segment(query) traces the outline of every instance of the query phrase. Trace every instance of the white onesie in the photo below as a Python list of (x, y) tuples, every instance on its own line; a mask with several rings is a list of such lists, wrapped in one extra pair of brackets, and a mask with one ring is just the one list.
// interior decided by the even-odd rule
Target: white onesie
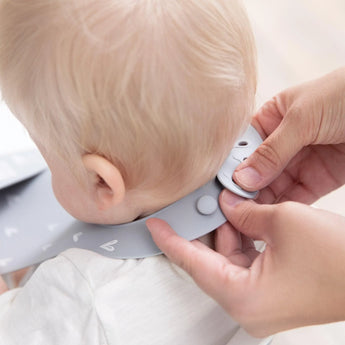
[(210, 298), (202, 292), (185, 272), (171, 263), (163, 255), (139, 260), (116, 260), (107, 258), (86, 250), (71, 249), (42, 264), (23, 288), (12, 290), (0, 296), (0, 345), (7, 345), (155, 345), (247, 345), (266, 344), (267, 342), (250, 337)]

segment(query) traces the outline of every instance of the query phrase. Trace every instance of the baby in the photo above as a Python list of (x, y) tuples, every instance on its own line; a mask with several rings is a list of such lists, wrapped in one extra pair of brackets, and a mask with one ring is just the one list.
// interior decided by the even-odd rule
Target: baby
[[(236, 139), (248, 125), (254, 105), (256, 78), (254, 41), (246, 14), (239, 0), (1, 0), (0, 5), (0, 84), (2, 96), (12, 111), (28, 130), (47, 162), (51, 171), (54, 192), (61, 205), (73, 216), (86, 222), (109, 224), (129, 222), (152, 213), (179, 199), (214, 178)], [(23, 288), (7, 292), (0, 297), (0, 344), (114, 344), (235, 345), (256, 344), (260, 342), (248, 336), (208, 297), (201, 292), (185, 273), (170, 263), (164, 255), (140, 260), (112, 260), (84, 250), (71, 249), (42, 264)]]

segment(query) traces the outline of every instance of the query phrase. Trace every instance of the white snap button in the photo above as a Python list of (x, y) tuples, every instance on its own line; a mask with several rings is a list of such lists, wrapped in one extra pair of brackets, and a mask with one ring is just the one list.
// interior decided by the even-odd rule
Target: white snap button
[(206, 195), (199, 198), (196, 206), (199, 213), (203, 215), (210, 215), (214, 213), (217, 210), (218, 206), (217, 200), (213, 197), (208, 195)]

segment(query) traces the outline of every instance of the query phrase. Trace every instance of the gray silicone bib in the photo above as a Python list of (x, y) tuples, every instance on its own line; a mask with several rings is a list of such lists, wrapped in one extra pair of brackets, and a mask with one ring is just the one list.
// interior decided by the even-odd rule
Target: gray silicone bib
[(39, 154), (35, 152), (0, 158), (0, 165), (3, 169), (0, 178), (0, 274), (6, 273), (41, 262), (58, 254), (66, 249), (74, 247), (87, 249), (112, 258), (124, 259), (131, 258), (141, 258), (156, 255), (161, 253), (152, 240), (151, 236), (144, 222), (149, 218), (155, 217), (163, 219), (168, 222), (179, 235), (189, 240), (193, 240), (210, 232), (226, 221), (218, 205), (218, 197), (224, 186), (235, 193), (247, 198), (253, 198), (257, 194), (244, 191), (233, 182), (232, 177), (235, 168), (254, 151), (262, 141), (258, 133), (251, 126), (246, 133), (238, 140), (226, 161), (218, 174), (218, 178), (212, 180), (192, 193), (150, 216), (131, 223), (111, 226), (88, 224), (76, 220), (63, 210), (54, 197), (50, 181), (50, 172), (45, 168), (45, 164)]

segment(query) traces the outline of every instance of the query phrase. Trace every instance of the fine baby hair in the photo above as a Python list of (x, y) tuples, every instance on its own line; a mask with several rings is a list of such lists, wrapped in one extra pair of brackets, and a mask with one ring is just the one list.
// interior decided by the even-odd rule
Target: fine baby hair
[(83, 154), (96, 153), (116, 165), (123, 179), (127, 191), (138, 190), (155, 192), (157, 196), (165, 194), (176, 195), (176, 199), (184, 195), (186, 186), (194, 189), (214, 177), (230, 150), (235, 140), (248, 124), (253, 107), (256, 82), (255, 51), (251, 28), (239, 0), (54, 0), (2, 0), (0, 4), (0, 85), (3, 98), (13, 112), (28, 130), (34, 140), (48, 155), (53, 152), (63, 159), (79, 181), (83, 183)]
[[(240, 0), (0, 0), (0, 89), (2, 97), (14, 114), (27, 129), (48, 164), (50, 171), (43, 174), (51, 184), (57, 199), (80, 228), (63, 227), (60, 222), (44, 223), (42, 229), (60, 239), (56, 232), (58, 225), (71, 243), (58, 248), (61, 242), (45, 241), (38, 246), (40, 253), (53, 255), (37, 258), (36, 262), (42, 262), (28, 282), (20, 289), (15, 289), (4, 299), (0, 325), (1, 338), (7, 343), (30, 344), (44, 343), (69, 344), (185, 344), (224, 345), (238, 335), (243, 338), (243, 331), (214, 301), (199, 290), (186, 274), (173, 265), (163, 254), (148, 258), (145, 251), (141, 260), (113, 260), (111, 254), (118, 255), (124, 240), (113, 229), (145, 221), (145, 217), (170, 207), (209, 182), (216, 182), (215, 177), (236, 141), (248, 126), (253, 109), (256, 84), (255, 45), (248, 18)], [(41, 213), (29, 228), (26, 224), (17, 228), (29, 237), (23, 252), (34, 250), (41, 239), (31, 228), (39, 228), (47, 213), (55, 209), (42, 201)], [(35, 196), (47, 196), (43, 193), (27, 193), (31, 198), (23, 204), (33, 204)], [(129, 243), (140, 246), (143, 241), (128, 234)], [(193, 227), (188, 217), (176, 216), (188, 226)], [(14, 258), (15, 253), (3, 253), (4, 258)], [(23, 265), (33, 263), (21, 256)], [(90, 246), (81, 246), (86, 239), (90, 239)], [(200, 213), (209, 213), (198, 203)], [(212, 245), (212, 235), (204, 239)], [(22, 212), (17, 212), (17, 218), (23, 218)]]

